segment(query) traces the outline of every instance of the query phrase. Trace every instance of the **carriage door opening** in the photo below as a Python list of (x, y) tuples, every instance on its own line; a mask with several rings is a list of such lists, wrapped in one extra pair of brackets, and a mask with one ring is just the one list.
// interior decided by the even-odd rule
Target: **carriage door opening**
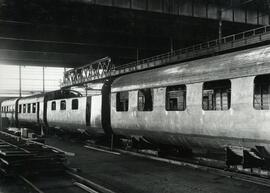
[(90, 126), (91, 110), (90, 112), (91, 108), (91, 97), (87, 97), (86, 112), (86, 126)]

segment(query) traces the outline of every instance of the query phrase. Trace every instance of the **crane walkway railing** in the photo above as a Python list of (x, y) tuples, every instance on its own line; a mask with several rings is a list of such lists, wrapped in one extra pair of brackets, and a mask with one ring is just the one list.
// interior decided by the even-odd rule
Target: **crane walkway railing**
[[(110, 60), (106, 59), (104, 64), (104, 59), (85, 66), (80, 68), (76, 68), (69, 71), (64, 74), (64, 78), (61, 87), (69, 87), (79, 85), (113, 76), (117, 76), (125, 74), (148, 69), (165, 65), (188, 60), (195, 59), (201, 57), (234, 49), (253, 45), (270, 41), (270, 25), (262, 27), (235, 34), (223, 37), (223, 38), (210, 41), (198, 44), (188, 47), (159, 55), (136, 61), (115, 67), (114, 65), (110, 64)], [(92, 65), (95, 64), (96, 68)]]

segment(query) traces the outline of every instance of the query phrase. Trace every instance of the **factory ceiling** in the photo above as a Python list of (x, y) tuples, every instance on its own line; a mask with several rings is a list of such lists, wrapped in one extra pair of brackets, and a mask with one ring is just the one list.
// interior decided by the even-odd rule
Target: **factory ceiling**
[(197, 43), (217, 38), (219, 34), (219, 21), (222, 20), (222, 35), (224, 36), (260, 26), (269, 24), (269, 0), (233, 0), (229, 1), (205, 0), (116, 0), (45, 0), (41, 1), (31, 0), (0, 0), (0, 62), (12, 64), (58, 66), (73, 67), (80, 66), (103, 57), (110, 56), (116, 65), (151, 56)]

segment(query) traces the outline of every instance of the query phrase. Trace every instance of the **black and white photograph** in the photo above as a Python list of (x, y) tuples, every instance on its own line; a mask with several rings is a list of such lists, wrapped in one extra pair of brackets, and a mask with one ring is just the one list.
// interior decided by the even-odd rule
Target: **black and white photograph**
[(0, 193), (270, 193), (270, 0), (0, 0)]

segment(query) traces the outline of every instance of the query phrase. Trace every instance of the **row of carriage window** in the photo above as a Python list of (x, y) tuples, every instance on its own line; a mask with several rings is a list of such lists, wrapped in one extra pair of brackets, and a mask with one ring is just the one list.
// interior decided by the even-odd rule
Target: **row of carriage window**
[(14, 112), (14, 106), (10, 106), (12, 105), (8, 106), (2, 106), (1, 108), (1, 112)]
[(18, 113), (36, 113), (37, 111), (37, 105), (39, 108), (39, 101), (38, 103), (34, 103), (30, 104), (32, 103), (24, 104), (20, 104), (19, 106)]
[[(221, 111), (230, 109), (231, 103), (231, 82), (228, 78), (227, 80), (211, 81), (203, 83), (202, 96), (202, 110), (208, 110)], [(256, 110), (270, 110), (270, 75), (260, 75), (255, 78), (254, 83), (254, 96), (253, 105)], [(177, 85), (175, 86), (170, 86), (166, 87), (166, 91), (165, 108), (168, 111), (184, 111), (186, 108), (186, 94), (187, 92), (186, 85)], [(138, 90), (137, 101), (137, 107), (138, 111), (153, 111), (153, 101), (154, 95), (153, 88), (147, 88)], [(129, 103), (129, 91), (124, 91), (116, 93), (116, 111), (128, 111)]]
[[(39, 109), (39, 103), (29, 103), (27, 104), (20, 104), (19, 106), (18, 113), (36, 113), (37, 111), (37, 106)], [(79, 105), (78, 103), (78, 99), (74, 99), (72, 100), (71, 109), (73, 110), (77, 110)], [(66, 102), (65, 100), (61, 100), (60, 103), (60, 110), (66, 110)], [(7, 106), (2, 106), (2, 112), (11, 112), (15, 110), (11, 110), (11, 107)], [(54, 100), (51, 104), (51, 110), (56, 110), (56, 103)]]
[[(217, 81), (212, 81), (203, 83), (202, 98), (202, 110), (226, 110), (230, 109), (231, 103), (231, 80), (221, 80)], [(255, 78), (254, 83), (254, 96), (253, 105), (256, 110), (270, 110), (270, 75), (260, 75)], [(168, 86), (166, 89), (166, 103), (165, 107), (167, 111), (184, 111), (186, 108), (186, 85), (177, 85), (175, 86)], [(153, 88), (147, 88), (138, 90), (138, 101), (137, 105), (138, 111), (153, 111), (153, 96), (154, 98)], [(118, 92), (116, 95), (116, 111), (128, 111), (129, 101), (129, 94), (128, 90), (123, 92)], [(36, 113), (37, 105), (39, 106), (39, 103), (34, 103), (30, 104), (19, 104), (19, 113)], [(79, 105), (78, 103), (78, 99), (73, 99), (71, 105), (71, 110), (77, 110)], [(60, 100), (60, 110), (66, 110), (66, 100)], [(11, 111), (11, 107), (4, 106), (1, 108), (2, 112), (7, 112)], [(57, 109), (56, 101), (51, 102), (51, 110), (53, 111)]]
[[(79, 106), (78, 101), (78, 99), (73, 99), (71, 103), (71, 109), (73, 110), (77, 110)], [(66, 110), (66, 100), (61, 100), (60, 103), (60, 110)], [(51, 104), (51, 110), (54, 111), (58, 108), (57, 107), (56, 101), (53, 101)]]

